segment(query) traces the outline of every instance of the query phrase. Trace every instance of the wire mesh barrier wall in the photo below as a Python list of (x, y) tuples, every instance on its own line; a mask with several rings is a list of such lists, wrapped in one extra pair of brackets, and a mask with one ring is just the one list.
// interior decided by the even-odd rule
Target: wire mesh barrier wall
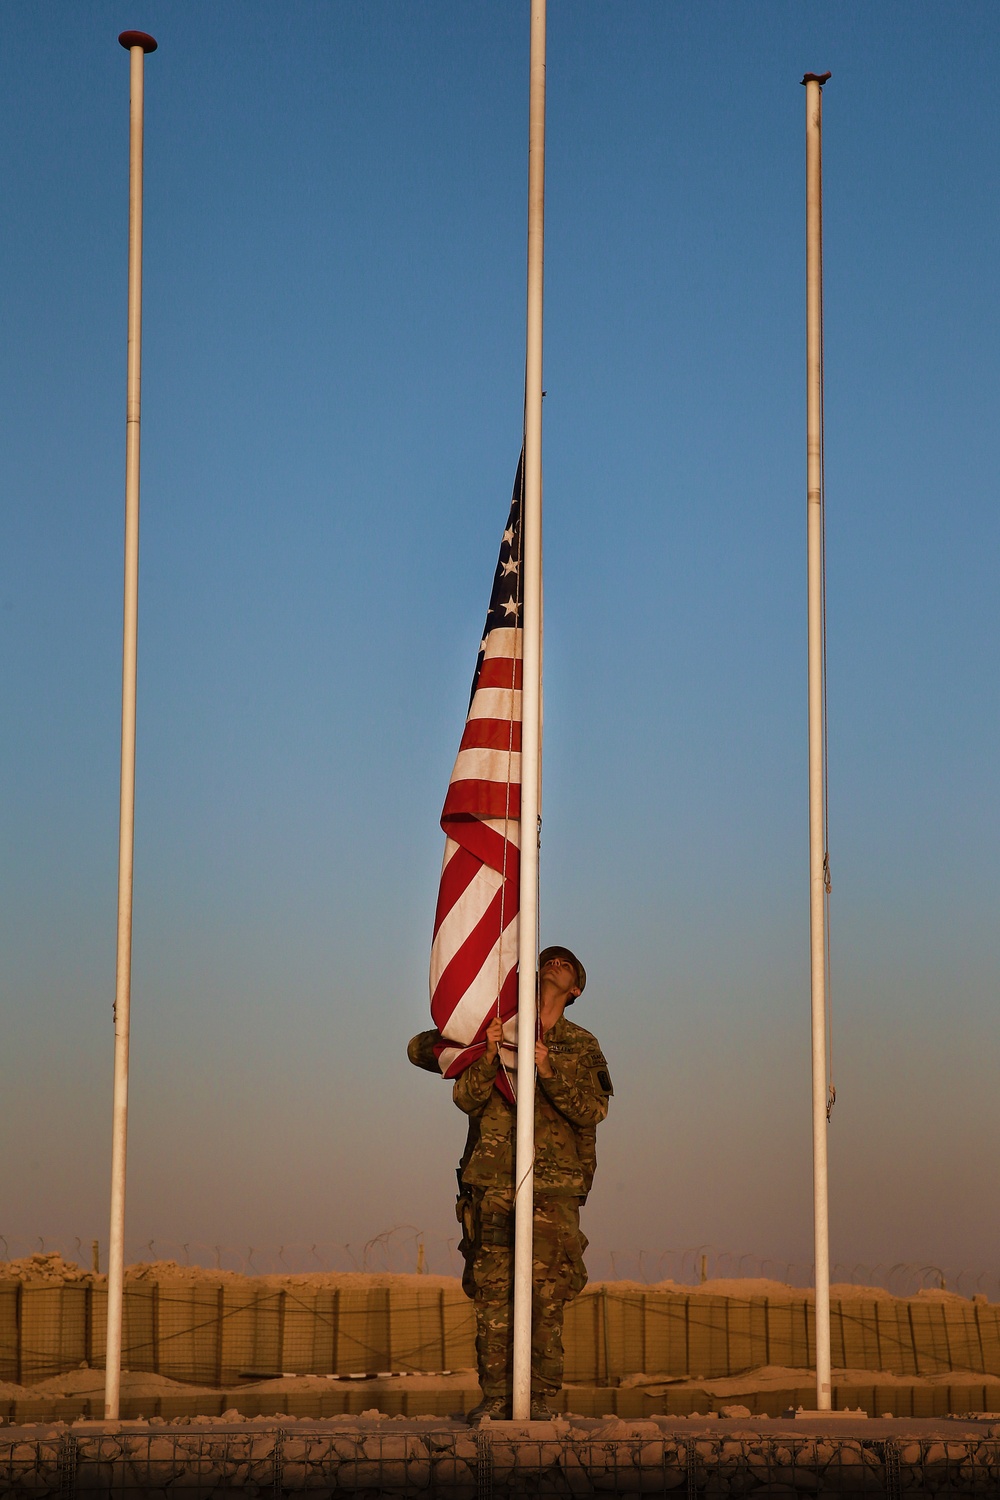
[[(458, 1283), (438, 1287), (421, 1278), (412, 1289), (358, 1279), (363, 1284), (329, 1289), (254, 1287), (251, 1282), (223, 1283), (196, 1281), (126, 1283), (123, 1302), (123, 1366), (134, 1371), (148, 1371), (196, 1384), (221, 1386), (251, 1377), (262, 1379), (284, 1374), (355, 1374), (467, 1368), (475, 1363), (472, 1310)], [(0, 1379), (27, 1385), (85, 1364), (103, 1366), (106, 1334), (107, 1292), (103, 1284), (0, 1283)]]
[[(409, 1372), (465, 1368), (475, 1364), (472, 1309), (457, 1282), (444, 1287), (413, 1277), (402, 1284), (374, 1284), (322, 1289), (255, 1288), (252, 1283), (136, 1282), (125, 1285), (123, 1363), (131, 1370), (151, 1371), (187, 1382), (220, 1386), (253, 1375)], [(815, 1351), (814, 1305), (804, 1298), (730, 1297), (662, 1291), (617, 1291), (607, 1285), (589, 1289), (567, 1309), (565, 1330), (567, 1382), (609, 1385), (635, 1373), (718, 1378), (766, 1365), (810, 1369)], [(838, 1367), (925, 1376), (956, 1370), (1000, 1376), (1000, 1307), (990, 1303), (834, 1299), (832, 1310), (832, 1362)], [(0, 1379), (26, 1384), (87, 1364), (103, 1364), (107, 1292), (103, 1285), (0, 1283)]]
[[(815, 1359), (815, 1303), (805, 1298), (754, 1297), (744, 1298), (664, 1291), (618, 1292), (606, 1285), (584, 1295), (566, 1310), (567, 1380), (611, 1382), (638, 1371), (713, 1379), (768, 1365), (808, 1370)], [(832, 1363), (838, 1368), (887, 1371), (899, 1375), (929, 1376), (955, 1370), (1000, 1375), (1000, 1307), (983, 1302), (865, 1299), (833, 1299), (831, 1305)]]
[(547, 1424), (543, 1434), (484, 1428), (473, 1434), (443, 1427), (399, 1432), (259, 1429), (98, 1433), (42, 1438), (22, 1434), (0, 1439), (0, 1493), (12, 1500), (50, 1494), (64, 1500), (88, 1500), (92, 1496), (162, 1496), (178, 1491), (193, 1500), (234, 1492), (274, 1497), (339, 1494), (490, 1497), (532, 1494), (634, 1496), (654, 1493), (703, 1498), (802, 1495), (900, 1497), (904, 1495), (980, 1496), (1000, 1493), (1000, 1442), (993, 1440), (871, 1440), (837, 1437), (688, 1437), (648, 1422), (623, 1435), (607, 1430), (565, 1431), (566, 1424)]
[[(124, 1293), (123, 1367), (218, 1389), (285, 1375), (359, 1376), (464, 1370), (475, 1365), (473, 1312), (457, 1281), (419, 1276), (381, 1278), (353, 1275), (332, 1286), (274, 1285), (249, 1278), (128, 1281)], [(566, 1310), (566, 1380), (569, 1386), (607, 1388), (640, 1382), (653, 1394), (658, 1380), (714, 1380), (772, 1365), (792, 1371), (811, 1369), (815, 1348), (814, 1304), (804, 1296), (726, 1296), (604, 1285), (592, 1286)], [(955, 1374), (984, 1377), (977, 1393), (956, 1409), (993, 1409), (989, 1392), (1000, 1380), (1000, 1307), (979, 1300), (859, 1298), (835, 1298), (832, 1305), (832, 1355), (835, 1368), (921, 1378)], [(89, 1279), (73, 1282), (0, 1281), (0, 1380), (25, 1388), (79, 1367), (103, 1365), (107, 1293), (102, 1282)], [(895, 1401), (879, 1409), (899, 1411)]]

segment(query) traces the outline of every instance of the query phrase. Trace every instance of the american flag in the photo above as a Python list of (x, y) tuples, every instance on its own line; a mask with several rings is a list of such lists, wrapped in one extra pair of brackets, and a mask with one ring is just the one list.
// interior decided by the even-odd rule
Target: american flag
[[(523, 481), (523, 456), (518, 468), (474, 675), (467, 719), (441, 818), (446, 841), (431, 951), (430, 979), (432, 1019), (444, 1040), (435, 1047), (442, 1073), (453, 1078), (484, 1052), (486, 1028), (497, 1013), (504, 1021), (508, 1044), (516, 1037), (519, 872), (522, 640), (521, 527)], [(515, 1065), (516, 1054), (505, 1044), (502, 1059), (509, 1068)], [(507, 1092), (505, 1075), (500, 1073), (500, 1086)]]

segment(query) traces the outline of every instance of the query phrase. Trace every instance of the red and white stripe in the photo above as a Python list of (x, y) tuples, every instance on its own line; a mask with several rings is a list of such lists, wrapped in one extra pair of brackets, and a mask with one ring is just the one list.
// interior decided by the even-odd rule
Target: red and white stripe
[[(437, 1050), (443, 1074), (452, 1078), (483, 1052), (486, 1028), (497, 1013), (507, 1023), (511, 1041), (516, 1035), (519, 874), (521, 707), (521, 628), (500, 625), (489, 632), (441, 820), (446, 842), (432, 944), (430, 976), (432, 1019), (444, 1038)], [(503, 1059), (511, 1066), (515, 1060), (505, 1046)]]

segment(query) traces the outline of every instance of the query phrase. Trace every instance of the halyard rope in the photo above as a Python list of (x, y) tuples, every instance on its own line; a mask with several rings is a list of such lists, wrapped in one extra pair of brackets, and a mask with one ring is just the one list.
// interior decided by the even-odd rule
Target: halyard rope
[[(825, 346), (824, 307), (822, 296), (820, 303), (820, 507), (821, 605), (821, 682), (823, 725), (823, 861), (825, 924), (826, 1011), (827, 1021), (827, 1092), (826, 1115), (829, 1122), (836, 1099), (836, 1089), (833, 1073), (832, 980), (832, 958), (830, 909), (832, 884), (829, 849), (829, 741), (827, 631), (825, 462)], [(821, 285), (822, 281), (822, 191), (820, 187), (819, 213), (820, 221), (819, 247)]]

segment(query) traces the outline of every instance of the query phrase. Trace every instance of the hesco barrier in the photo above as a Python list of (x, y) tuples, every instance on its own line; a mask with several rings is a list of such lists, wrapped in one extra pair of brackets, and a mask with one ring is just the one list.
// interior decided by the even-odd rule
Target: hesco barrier
[[(730, 1376), (767, 1365), (801, 1369), (815, 1365), (815, 1307), (807, 1298), (752, 1297), (748, 1299), (661, 1291), (617, 1291), (605, 1284), (569, 1306), (566, 1322), (566, 1381), (607, 1385), (636, 1372), (708, 1379)], [(925, 1376), (958, 1370), (1000, 1376), (1000, 1307), (979, 1301), (868, 1298), (860, 1296), (831, 1302), (831, 1355), (834, 1368), (883, 1371), (900, 1375)]]
[[(135, 1280), (125, 1284), (122, 1366), (196, 1384), (224, 1387), (250, 1375), (399, 1373), (461, 1369), (475, 1366), (472, 1308), (457, 1282), (413, 1276), (321, 1288), (259, 1285), (247, 1280)], [(590, 1288), (566, 1310), (566, 1383), (607, 1388), (634, 1374), (702, 1379), (731, 1376), (766, 1365), (806, 1370), (815, 1362), (814, 1307), (805, 1297), (726, 1297), (659, 1289), (619, 1288), (607, 1283)], [(832, 1302), (831, 1329), (833, 1367), (919, 1377), (958, 1371), (1000, 1377), (1000, 1306), (977, 1301), (859, 1297)], [(91, 1282), (0, 1282), (0, 1380), (27, 1385), (81, 1366), (104, 1364), (107, 1289)]]
[[(385, 1285), (373, 1277), (372, 1284), (322, 1289), (255, 1287), (251, 1282), (141, 1281), (126, 1283), (123, 1300), (122, 1366), (196, 1384), (224, 1386), (250, 1374), (358, 1374), (376, 1371), (407, 1372), (469, 1367), (475, 1363), (471, 1307), (459, 1286), (409, 1285)], [(0, 1283), (0, 1379), (27, 1385), (85, 1364), (103, 1366), (106, 1340), (107, 1287), (91, 1283), (29, 1283)]]
[(50, 1494), (65, 1500), (88, 1500), (92, 1496), (143, 1497), (183, 1493), (187, 1500), (204, 1500), (231, 1492), (281, 1497), (334, 1494), (489, 1497), (535, 1495), (685, 1495), (691, 1500), (749, 1496), (810, 1496), (995, 1495), (1000, 1491), (1000, 1442), (987, 1439), (917, 1439), (799, 1438), (784, 1436), (697, 1437), (665, 1432), (651, 1422), (628, 1434), (564, 1432), (547, 1423), (548, 1431), (529, 1436), (481, 1428), (477, 1434), (433, 1427), (403, 1432), (243, 1430), (71, 1433), (43, 1438), (24, 1433), (0, 1442), (0, 1493), (12, 1500)]

